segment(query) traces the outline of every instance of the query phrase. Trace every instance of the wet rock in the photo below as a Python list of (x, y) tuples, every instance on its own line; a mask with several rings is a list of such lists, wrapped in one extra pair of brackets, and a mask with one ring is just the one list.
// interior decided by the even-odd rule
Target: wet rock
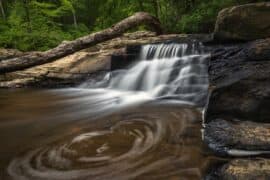
[(206, 178), (204, 179), (211, 180), (219, 179), (226, 180), (266, 180), (270, 179), (270, 160), (268, 159), (259, 158), (255, 159), (237, 159), (233, 160), (217, 169), (217, 170), (213, 171), (213, 173)]
[(264, 40), (259, 40), (248, 43), (232, 46), (215, 47), (212, 52), (212, 57), (210, 63), (209, 69), (210, 85), (212, 89), (212, 93), (209, 102), (206, 121), (207, 122), (218, 117), (230, 117), (251, 120), (258, 122), (265, 122), (269, 121), (270, 114), (269, 110), (270, 104), (270, 39), (266, 39)]
[(216, 40), (225, 41), (238, 40), (242, 40), (244, 41), (260, 39), (270, 37), (270, 20), (269, 22), (270, 14), (270, 2), (264, 2), (262, 3), (258, 3), (248, 4), (227, 8), (222, 10), (218, 15), (215, 27), (214, 36)]
[(269, 154), (270, 152), (270, 124), (266, 123), (258, 123), (247, 121), (216, 119), (205, 125), (206, 126), (204, 130), (204, 138), (205, 142), (209, 145), (209, 147), (220, 155), (244, 156), (248, 155), (252, 155)]

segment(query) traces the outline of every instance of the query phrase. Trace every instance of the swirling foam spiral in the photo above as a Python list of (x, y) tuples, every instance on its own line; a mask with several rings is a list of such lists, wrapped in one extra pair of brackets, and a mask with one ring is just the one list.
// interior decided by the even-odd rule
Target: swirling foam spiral
[[(158, 179), (159, 176), (163, 178), (167, 176), (176, 175), (184, 171), (176, 168), (176, 165), (180, 165), (186, 161), (184, 157), (177, 157), (166, 154), (164, 151), (168, 145), (166, 141), (173, 140), (184, 128), (185, 120), (189, 120), (194, 119), (194, 114), (187, 109), (177, 114), (171, 113), (164, 119), (157, 114), (145, 115), (131, 115), (125, 120), (119, 122), (107, 130), (94, 131), (78, 135), (65, 142), (61, 142), (51, 146), (34, 150), (21, 157), (14, 159), (10, 164), (8, 168), (9, 175), (15, 179), (27, 179), (50, 180), (55, 179), (59, 180), (78, 179), (133, 179), (137, 177), (142, 177), (146, 176), (150, 179)], [(195, 168), (196, 173), (199, 171)], [(182, 118), (181, 122), (178, 118)], [(160, 171), (162, 169), (165, 171)]]

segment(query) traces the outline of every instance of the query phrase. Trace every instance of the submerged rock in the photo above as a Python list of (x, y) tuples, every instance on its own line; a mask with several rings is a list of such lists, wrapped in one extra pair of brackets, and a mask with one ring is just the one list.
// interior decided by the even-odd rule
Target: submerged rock
[(265, 2), (259, 3), (248, 4), (227, 8), (221, 11), (218, 15), (215, 27), (214, 36), (216, 40), (224, 41), (239, 40), (247, 41), (249, 40), (253, 40), (270, 37), (270, 2)]

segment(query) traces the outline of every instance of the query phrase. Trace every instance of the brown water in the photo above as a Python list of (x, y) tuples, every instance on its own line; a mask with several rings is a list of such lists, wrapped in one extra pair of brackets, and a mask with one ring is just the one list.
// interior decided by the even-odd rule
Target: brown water
[[(59, 91), (45, 90), (0, 90), (0, 97), (0, 179), (54, 180), (83, 179), (99, 180), (144, 179), (150, 180), (167, 179), (171, 180), (186, 179), (201, 179), (205, 175), (210, 164), (216, 161), (204, 145), (201, 139), (201, 111), (193, 107), (174, 105), (158, 105), (154, 103), (146, 105), (139, 105), (107, 113), (106, 108), (101, 111), (97, 110), (96, 101), (91, 102), (95, 97), (86, 93), (76, 93), (63, 90)], [(108, 105), (108, 101), (102, 102), (101, 106)]]

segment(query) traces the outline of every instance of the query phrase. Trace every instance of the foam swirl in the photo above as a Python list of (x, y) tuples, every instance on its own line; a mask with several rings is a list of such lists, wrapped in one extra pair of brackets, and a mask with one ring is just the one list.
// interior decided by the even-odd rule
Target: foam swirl
[(194, 172), (199, 176), (201, 175), (197, 167), (188, 167), (180, 169), (175, 167), (182, 166), (186, 161), (190, 161), (190, 157), (183, 154), (180, 156), (168, 153), (168, 148), (171, 151), (181, 151), (179, 145), (173, 146), (168, 143), (168, 141), (181, 141), (180, 145), (184, 147), (184, 140), (182, 136), (179, 140), (179, 134), (183, 133), (186, 121), (191, 121), (197, 118), (191, 110), (184, 110), (179, 113), (170, 113), (162, 118), (158, 113), (134, 115), (130, 115), (110, 128), (97, 131), (86, 132), (73, 137), (66, 141), (57, 143), (54, 145), (33, 150), (20, 157), (14, 159), (9, 165), (8, 170), (8, 174), (15, 179), (61, 180), (88, 179), (132, 179), (140, 177), (146, 177), (149, 179), (161, 179), (175, 175), (183, 174), (184, 169)]

